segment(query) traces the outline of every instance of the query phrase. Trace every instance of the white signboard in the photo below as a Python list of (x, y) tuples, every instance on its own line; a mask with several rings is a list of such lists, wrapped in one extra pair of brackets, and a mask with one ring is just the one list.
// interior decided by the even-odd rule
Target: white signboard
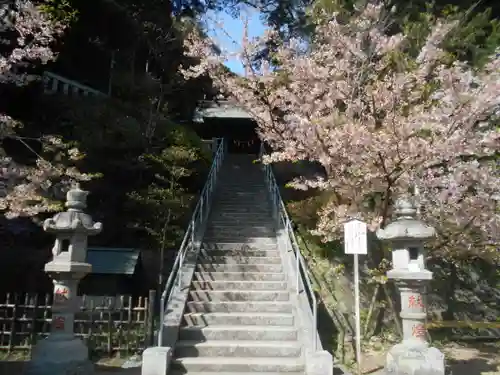
[(344, 224), (344, 232), (345, 254), (367, 254), (367, 224), (358, 220), (353, 220)]

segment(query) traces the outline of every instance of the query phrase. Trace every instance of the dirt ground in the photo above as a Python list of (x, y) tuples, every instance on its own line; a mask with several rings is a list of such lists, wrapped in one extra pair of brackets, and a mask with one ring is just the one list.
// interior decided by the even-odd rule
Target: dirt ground
[[(97, 361), (95, 369), (96, 369), (95, 375), (140, 375), (141, 371), (141, 368), (133, 368), (125, 369), (120, 367), (124, 361), (123, 359), (106, 359), (106, 360)], [(22, 375), (25, 361), (21, 360), (12, 360), (0, 361), (0, 375)]]
[[(445, 353), (449, 369), (453, 375), (500, 375), (500, 346), (497, 344), (486, 344), (488, 343), (466, 345), (454, 343), (446, 345), (440, 349)], [(372, 351), (365, 354), (363, 359), (362, 372), (365, 375), (381, 375), (383, 372), (383, 368), (385, 361), (385, 351)]]
[[(446, 345), (442, 348), (447, 357), (447, 362), (453, 375), (500, 375), (500, 346), (497, 344), (490, 344), (462, 345), (454, 343)], [(125, 360), (120, 358), (99, 360), (96, 364), (96, 375), (140, 375), (140, 368), (123, 369), (121, 367)], [(365, 375), (382, 375), (385, 358), (385, 351), (371, 351), (364, 354), (363, 360), (362, 373)], [(24, 362), (23, 360), (8, 360), (0, 361), (0, 375), (22, 375)], [(353, 370), (353, 374), (357, 373)]]

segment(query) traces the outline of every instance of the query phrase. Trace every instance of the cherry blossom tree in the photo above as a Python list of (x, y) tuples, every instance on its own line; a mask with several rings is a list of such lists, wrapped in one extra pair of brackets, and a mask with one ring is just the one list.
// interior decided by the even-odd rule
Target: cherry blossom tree
[[(51, 211), (60, 208), (60, 203), (55, 199), (70, 186), (74, 180), (88, 180), (91, 176), (79, 173), (71, 164), (71, 160), (78, 160), (83, 156), (77, 148), (65, 143), (60, 137), (48, 135), (38, 140), (43, 144), (43, 154), (56, 156), (59, 161), (55, 163), (37, 153), (36, 165), (31, 166), (18, 164), (0, 146), (0, 208), (7, 217), (26, 216), (34, 216), (41, 212)], [(63, 32), (63, 26), (50, 21), (32, 2), (24, 0), (0, 3), (0, 43), (5, 48), (0, 56), (0, 84), (7, 85), (25, 86), (41, 78), (29, 72), (33, 64), (45, 64), (56, 57), (51, 48), (51, 44), (56, 36)], [(0, 113), (0, 139), (12, 138), (17, 140), (34, 153), (36, 153), (15, 131), (23, 125), (5, 113)]]
[(459, 61), (450, 62), (440, 45), (456, 24), (436, 21), (425, 43), (416, 56), (409, 56), (405, 34), (390, 35), (387, 31), (391, 14), (384, 14), (381, 6), (369, 4), (349, 21), (341, 21), (334, 16), (318, 24), (314, 37), (307, 43), (301, 40), (281, 41), (270, 31), (264, 39), (272, 39), (277, 48), (272, 60), (274, 65), (264, 62), (257, 66), (250, 64), (252, 55), (263, 40), (244, 41), (241, 56), (247, 72), (245, 77), (234, 76), (220, 67), (225, 57), (212, 54), (207, 42), (193, 34), (186, 43), (189, 53), (202, 59), (201, 65), (184, 69), (185, 77), (192, 77), (207, 72), (225, 93), (250, 112), (258, 124), (261, 137), (270, 145), (273, 151), (265, 157), (265, 162), (306, 160), (319, 162), (324, 168), (325, 176), (314, 179), (298, 179), (291, 184), (298, 189), (317, 188), (331, 192), (331, 200), (318, 212), (319, 222), (315, 232), (327, 241), (336, 239), (347, 217), (357, 216), (368, 222), (373, 230), (388, 223), (394, 198), (418, 189), (418, 199), (423, 219), (437, 228), (440, 235), (433, 244), (432, 256), (471, 257), (498, 260), (498, 246), (500, 238), (500, 187), (498, 110), (500, 103), (500, 54), (493, 55), (481, 70), (476, 70)]

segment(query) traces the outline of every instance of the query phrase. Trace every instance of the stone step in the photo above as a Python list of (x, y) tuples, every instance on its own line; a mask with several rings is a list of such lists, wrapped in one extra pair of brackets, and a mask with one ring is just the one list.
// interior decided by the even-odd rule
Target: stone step
[(221, 182), (218, 187), (215, 193), (215, 197), (223, 197), (227, 195), (237, 195), (242, 197), (247, 196), (251, 194), (260, 195), (268, 195), (269, 191), (267, 187), (264, 183), (258, 183), (258, 184), (247, 182), (243, 182), (239, 184), (232, 184)]
[(206, 228), (217, 228), (223, 231), (236, 231), (240, 230), (249, 229), (260, 231), (265, 231), (272, 230), (274, 233), (274, 227), (264, 223), (257, 218), (252, 224), (247, 220), (232, 220), (216, 221), (212, 220)]
[(269, 225), (264, 225), (258, 226), (249, 224), (244, 221), (239, 222), (232, 220), (227, 220), (226, 223), (219, 223), (215, 226), (214, 223), (210, 223), (207, 227), (207, 231), (217, 231), (222, 233), (226, 232), (230, 233), (247, 232), (263, 233), (267, 235), (272, 234), (276, 235), (276, 232), (273, 226)]
[(275, 273), (253, 272), (195, 272), (195, 277), (197, 281), (285, 281), (285, 273)]
[(241, 264), (239, 265), (248, 264), (281, 264), (281, 257), (263, 257), (241, 256), (212, 256), (204, 255), (199, 258), (200, 263), (228, 264)]
[[(221, 375), (254, 375), (257, 373), (253, 372), (219, 372), (221, 371), (213, 372), (209, 372), (205, 371), (201, 372), (197, 372), (189, 371), (189, 375), (216, 375), (214, 374)], [(187, 370), (172, 370), (174, 371), (169, 371), (169, 375), (180, 375), (187, 374)], [(276, 372), (258, 372), (258, 375), (280, 375), (280, 373)], [(291, 375), (304, 375), (304, 373), (302, 372), (289, 372), (286, 374)]]
[(202, 342), (198, 341), (187, 341), (181, 340), (176, 343), (174, 351), (174, 355), (178, 357), (269, 357), (292, 358), (301, 356), (302, 349), (297, 341), (232, 341), (214, 340)]
[[(242, 158), (240, 154), (237, 155), (233, 154), (229, 154), (232, 156), (225, 157), (223, 167), (220, 172), (226, 172), (230, 174), (239, 173), (253, 173), (257, 174), (259, 173), (264, 174), (263, 168), (259, 165), (257, 160), (258, 156), (254, 154), (252, 155), (244, 155), (246, 159)], [(241, 158), (233, 162), (233, 157)]]
[(193, 281), (192, 284), (194, 288), (201, 290), (240, 290), (244, 291), (249, 290), (258, 290), (263, 291), (280, 290), (284, 291), (287, 290), (287, 283), (283, 281), (274, 282), (264, 281)]
[(222, 200), (251, 201), (252, 199), (256, 199), (255, 202), (259, 201), (268, 203), (269, 192), (266, 188), (260, 189), (253, 189), (247, 190), (243, 188), (241, 189), (234, 189), (226, 190), (221, 192), (217, 192), (213, 199)]
[(249, 202), (260, 203), (264, 203), (269, 205), (270, 201), (269, 197), (269, 193), (266, 188), (258, 190), (255, 189), (247, 190), (243, 187), (240, 189), (227, 189), (224, 191), (217, 191), (213, 198), (213, 203), (218, 203), (223, 201), (230, 202)]
[(206, 228), (217, 228), (217, 227), (225, 229), (236, 229), (236, 230), (244, 228), (261, 229), (271, 229), (274, 231), (273, 221), (271, 219), (267, 220), (263, 220), (259, 218), (249, 219), (235, 219), (215, 220), (211, 220)]
[(252, 198), (243, 198), (245, 199), (234, 197), (229, 193), (224, 196), (217, 199), (214, 198), (213, 205), (214, 208), (222, 206), (224, 207), (235, 208), (243, 207), (244, 208), (265, 208), (270, 209), (271, 207), (270, 203), (266, 197), (261, 197), (257, 196)]
[(219, 325), (234, 326), (266, 326), (270, 329), (275, 326), (294, 326), (295, 322), (293, 314), (290, 313), (258, 312), (249, 313), (245, 312), (221, 312), (207, 313), (200, 312), (196, 313), (188, 313), (183, 315), (184, 323), (188, 326), (198, 326), (198, 328), (205, 326)]
[(237, 185), (243, 182), (247, 182), (251, 184), (260, 184), (265, 182), (265, 175), (262, 170), (254, 169), (252, 170), (245, 167), (242, 169), (221, 170), (219, 177), (226, 182), (233, 185)]
[(258, 230), (250, 228), (242, 229), (237, 229), (233, 230), (229, 229), (222, 229), (215, 227), (209, 227), (204, 234), (206, 238), (222, 238), (226, 237), (231, 238), (255, 238), (276, 239), (276, 233), (273, 229), (262, 230)]
[(203, 264), (197, 263), (197, 271), (208, 272), (252, 272), (275, 273), (279, 273), (283, 271), (283, 267), (282, 264)]
[(250, 170), (248, 164), (240, 168), (233, 168), (227, 169), (223, 168), (220, 172), (220, 176), (230, 183), (236, 184), (240, 182), (240, 180), (233, 177), (241, 178), (243, 180), (255, 183), (259, 183), (264, 180), (265, 175), (262, 169), (254, 168)]
[(277, 244), (276, 234), (266, 236), (261, 234), (252, 233), (244, 234), (235, 233), (237, 234), (225, 233), (211, 232), (207, 232), (203, 239), (204, 242), (219, 243), (233, 243), (240, 244), (244, 243), (255, 246)]
[(224, 238), (239, 239), (253, 238), (266, 239), (270, 239), (274, 241), (276, 237), (276, 233), (272, 231), (266, 233), (249, 229), (238, 231), (221, 231), (216, 228), (209, 228), (205, 233), (205, 238), (210, 239)]
[(230, 302), (251, 301), (290, 301), (290, 295), (288, 291), (262, 291), (248, 290), (244, 291), (234, 290), (193, 290), (189, 292), (191, 301), (212, 302), (226, 301)]
[(270, 246), (271, 245), (277, 245), (277, 240), (273, 237), (260, 237), (250, 236), (246, 237), (244, 236), (214, 235), (209, 236), (205, 236), (203, 240), (204, 242), (215, 243), (222, 243), (245, 244), (249, 244), (247, 245), (258, 247), (266, 245)]
[(217, 191), (215, 196), (218, 197), (224, 198), (247, 199), (257, 197), (263, 198), (267, 198), (269, 195), (267, 188), (261, 188), (253, 190), (243, 189), (235, 189), (231, 190), (226, 188), (224, 192), (224, 186), (220, 186), (222, 191), (226, 194), (219, 194), (219, 191)]
[(220, 176), (226, 179), (228, 183), (237, 184), (241, 181), (233, 177), (240, 177), (249, 181), (256, 184), (260, 183), (265, 182), (265, 174), (262, 168), (248, 168), (256, 166), (248, 164), (240, 168), (229, 168), (227, 169), (223, 168), (220, 172)]
[(234, 166), (227, 164), (228, 160), (224, 160), (224, 165), (220, 172), (223, 177), (226, 172), (228, 179), (234, 182), (238, 180), (231, 179), (232, 176), (240, 176), (242, 177), (251, 175), (255, 177), (264, 177), (264, 172), (263, 168), (255, 163), (256, 157), (252, 160), (246, 160), (243, 164), (239, 164)]
[(186, 371), (183, 373), (200, 372), (204, 373), (211, 372), (216, 372), (219, 374), (226, 372), (233, 374), (245, 372), (258, 373), (273, 372), (281, 374), (286, 373), (304, 373), (305, 367), (302, 358), (252, 358), (250, 361), (248, 357), (183, 357), (173, 359), (172, 366), (174, 370)]
[(288, 301), (276, 301), (272, 302), (264, 301), (252, 301), (234, 302), (236, 301), (212, 302), (190, 301), (186, 303), (187, 312), (268, 312), (293, 313), (293, 305)]
[(218, 181), (222, 183), (220, 183), (217, 190), (216, 194), (225, 193), (234, 193), (236, 192), (245, 194), (264, 194), (268, 192), (268, 189), (266, 185), (263, 177), (258, 177), (250, 179), (247, 179), (242, 176), (234, 176), (234, 180), (239, 180), (235, 182), (226, 179), (222, 179)]
[(270, 326), (266, 325), (262, 326), (256, 325), (227, 325), (213, 326), (206, 327), (200, 327), (192, 326), (186, 327), (181, 327), (179, 334), (179, 340), (186, 340), (202, 341), (211, 340), (244, 340), (248, 341), (252, 340), (265, 341), (293, 341), (298, 339), (298, 333), (296, 328), (292, 326)]
[(250, 223), (253, 220), (258, 220), (258, 221), (266, 224), (270, 223), (274, 223), (274, 220), (272, 216), (272, 211), (264, 213), (259, 213), (257, 214), (253, 212), (229, 212), (222, 210), (212, 210), (210, 216), (210, 222), (215, 221), (232, 219), (230, 220), (248, 220)]
[(216, 242), (211, 242), (204, 239), (201, 247), (205, 250), (228, 250), (235, 251), (233, 250), (242, 251), (254, 251), (252, 250), (260, 251), (265, 250), (265, 251), (269, 250), (273, 250), (273, 251), (277, 250), (277, 243), (269, 243), (259, 244), (243, 242), (224, 242), (220, 241)]
[(245, 178), (246, 174), (237, 174), (233, 173), (228, 175), (220, 174), (217, 182), (224, 182), (219, 185), (220, 191), (237, 189), (241, 189), (242, 191), (246, 191), (254, 189), (263, 189), (267, 190), (267, 186), (265, 180), (264, 175), (251, 175), (250, 178)]
[(224, 250), (214, 249), (204, 249), (203, 247), (202, 252), (203, 256), (224, 257), (255, 257), (253, 258), (260, 257), (279, 257), (279, 250), (260, 250), (254, 249), (250, 250), (244, 249), (229, 249)]
[(223, 218), (233, 217), (237, 219), (240, 218), (249, 218), (269, 220), (273, 217), (273, 211), (271, 208), (265, 207), (247, 206), (249, 207), (239, 206), (225, 206), (214, 205), (211, 211), (211, 218)]
[(250, 154), (246, 155), (242, 154), (229, 154), (224, 161), (224, 165), (220, 172), (236, 173), (240, 172), (247, 173), (245, 172), (256, 173), (263, 173), (263, 171), (257, 160), (258, 156), (254, 154)]
[(220, 193), (216, 193), (213, 197), (213, 202), (218, 204), (222, 202), (226, 203), (230, 203), (237, 204), (241, 202), (248, 203), (246, 204), (253, 203), (263, 204), (270, 205), (269, 192), (263, 190), (261, 191), (254, 191), (240, 190), (242, 191), (234, 190), (228, 190)]
[(253, 201), (243, 202), (219, 202), (221, 201), (213, 203), (215, 204), (212, 207), (213, 212), (229, 212), (227, 213), (236, 212), (246, 212), (266, 214), (271, 212), (271, 207), (265, 202), (257, 202)]
[(240, 207), (249, 209), (250, 208), (271, 209), (270, 203), (266, 197), (262, 197), (258, 196), (250, 198), (243, 199), (230, 196), (226, 196), (213, 200), (213, 208), (225, 207), (234, 208), (238, 208)]
[[(238, 215), (233, 217), (215, 218), (210, 219), (207, 226), (207, 230), (214, 228), (222, 227), (224, 231), (225, 230), (232, 229), (231, 226), (237, 226), (241, 228), (233, 228), (236, 230), (242, 229), (242, 227), (249, 229), (255, 229), (252, 227), (259, 225), (266, 226), (267, 230), (271, 230), (275, 233), (275, 222), (271, 216), (262, 217), (258, 216), (240, 217), (242, 216)], [(258, 227), (256, 230), (260, 230)]]
[(214, 194), (215, 199), (227, 199), (244, 200), (248, 200), (256, 198), (260, 199), (265, 200), (269, 197), (269, 193), (267, 188), (252, 189), (248, 190), (243, 185), (242, 189), (225, 189), (221, 186), (222, 191), (217, 191), (215, 195)]
[(247, 195), (242, 195), (241, 192), (232, 190), (234, 191), (226, 191), (219, 194), (218, 192), (214, 197), (212, 201), (214, 206), (215, 206), (221, 203), (236, 205), (242, 204), (249, 205), (257, 205), (270, 206), (271, 202), (268, 191), (259, 192), (257, 191), (252, 192), (244, 191)]

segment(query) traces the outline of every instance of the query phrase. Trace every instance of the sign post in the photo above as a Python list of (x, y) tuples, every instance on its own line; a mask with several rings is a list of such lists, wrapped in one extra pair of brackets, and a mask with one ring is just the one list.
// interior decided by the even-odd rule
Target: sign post
[(344, 224), (344, 234), (345, 254), (354, 255), (354, 281), (355, 303), (355, 316), (356, 354), (358, 375), (361, 375), (361, 345), (360, 312), (359, 278), (359, 254), (367, 255), (367, 227), (366, 223), (356, 220), (352, 220)]

